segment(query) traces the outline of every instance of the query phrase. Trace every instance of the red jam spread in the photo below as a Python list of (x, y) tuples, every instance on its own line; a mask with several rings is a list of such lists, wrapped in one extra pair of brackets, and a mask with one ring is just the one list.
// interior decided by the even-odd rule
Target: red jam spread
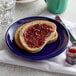
[(66, 60), (69, 64), (73, 65), (76, 64), (76, 46), (73, 45), (69, 47), (66, 52)]
[(72, 48), (68, 48), (68, 51), (71, 53), (76, 53), (76, 47), (75, 50), (72, 46)]
[(23, 36), (25, 40), (29, 47), (33, 48), (37, 48), (43, 45), (45, 41), (46, 37), (50, 36), (51, 32), (53, 32), (52, 27), (50, 25), (44, 24), (36, 24), (32, 26), (31, 26), (26, 30), (24, 31)]

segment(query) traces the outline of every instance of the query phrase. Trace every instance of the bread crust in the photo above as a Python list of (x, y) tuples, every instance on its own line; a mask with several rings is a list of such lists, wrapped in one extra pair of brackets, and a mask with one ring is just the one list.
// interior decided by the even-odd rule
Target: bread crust
[[(37, 53), (38, 52), (48, 43), (50, 43), (56, 40), (57, 40), (58, 34), (56, 30), (57, 29), (56, 24), (55, 24), (52, 22), (44, 20), (36, 20), (25, 24), (21, 27), (24, 27), (20, 30), (19, 35), (19, 41), (23, 48), (29, 52), (33, 53)], [(42, 23), (52, 26), (52, 30), (55, 32), (52, 32), (50, 36), (46, 38), (45, 42), (41, 47), (37, 48), (32, 48), (28, 47), (28, 46), (25, 41), (23, 35), (24, 32), (27, 28), (36, 24), (44, 24)], [(54, 37), (54, 38), (53, 39), (53, 37)]]
[(16, 31), (14, 37), (15, 42), (17, 45), (18, 46), (23, 49), (23, 46), (21, 44), (19, 40), (19, 33), (22, 28), (22, 26), (20, 26)]
[(51, 37), (48, 43), (49, 44), (55, 42), (58, 38), (58, 33), (59, 32), (55, 31), (52, 37), (52, 39)]

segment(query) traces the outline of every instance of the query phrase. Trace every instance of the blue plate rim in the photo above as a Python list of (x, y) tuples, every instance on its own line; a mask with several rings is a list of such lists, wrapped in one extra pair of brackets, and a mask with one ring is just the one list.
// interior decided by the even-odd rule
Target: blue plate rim
[[(49, 17), (44, 17), (44, 16), (31, 16), (31, 17), (22, 18), (22, 19), (20, 19), (14, 22), (13, 24), (11, 24), (11, 26), (9, 26), (8, 30), (6, 31), (6, 34), (5, 34), (5, 40), (7, 45), (8, 45), (9, 48), (10, 48), (10, 50), (12, 50), (13, 48), (10, 48), (10, 46), (8, 45), (8, 41), (6, 39), (7, 38), (7, 34), (9, 30), (13, 25), (15, 23), (21, 20), (23, 20), (23, 19), (29, 19), (29, 18), (37, 18), (37, 17), (47, 18), (55, 21), (54, 21), (59, 23), (57, 20), (54, 20), (55, 19), (49, 18)], [(68, 32), (68, 29), (64, 27), (63, 25), (60, 23), (63, 27), (66, 30), (68, 37), (68, 41), (67, 41), (66, 47), (61, 49), (62, 51), (60, 53), (62, 53), (66, 49), (69, 41), (69, 32)], [(47, 56), (47, 58), (44, 59), (44, 56), (41, 58), (39, 57), (40, 59), (38, 59), (36, 58), (36, 59), (33, 59), (31, 58), (31, 60), (45, 60), (45, 59), (48, 59), (54, 57), (53, 55), (52, 57)], [(20, 53), (16, 53), (17, 52), (11, 51), (14, 52), (16, 55), (19, 55), (19, 56), (21, 55), (21, 56), (25, 58), (25, 56), (22, 56), (23, 54)], [(59, 55), (59, 52), (57, 51), (57, 55), (56, 56)], [(26, 57), (26, 59), (30, 59), (29, 57)], [(60, 50), (59, 50), (60, 51)], [(38, 56), (37, 56), (38, 57)]]

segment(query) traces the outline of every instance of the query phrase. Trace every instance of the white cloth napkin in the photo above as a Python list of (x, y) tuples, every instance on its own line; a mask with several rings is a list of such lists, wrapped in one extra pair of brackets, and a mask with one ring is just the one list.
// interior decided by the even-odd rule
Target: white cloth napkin
[[(76, 75), (76, 65), (70, 65), (65, 62), (66, 57), (65, 52), (67, 51), (65, 51), (61, 54), (58, 56), (48, 60), (36, 61), (27, 60), (13, 54), (6, 46), (5, 41), (0, 39), (0, 49), (2, 48), (4, 50), (0, 50), (0, 58), (0, 62), (11, 64), (22, 66), (31, 68), (38, 69), (43, 71), (54, 72), (68, 74)], [(73, 23), (65, 20), (64, 22), (69, 29), (71, 29), (71, 31), (73, 34), (74, 37), (76, 35), (75, 30), (76, 32), (76, 23)], [(48, 15), (43, 14), (46, 16)], [(47, 16), (50, 17), (52, 16)]]

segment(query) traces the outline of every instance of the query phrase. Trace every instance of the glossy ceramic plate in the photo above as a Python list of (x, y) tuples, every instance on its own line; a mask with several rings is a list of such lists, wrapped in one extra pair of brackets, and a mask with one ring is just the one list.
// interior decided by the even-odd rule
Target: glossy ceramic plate
[[(8, 48), (9, 46), (10, 51), (14, 52), (13, 53), (26, 59), (37, 60), (42, 60), (51, 58), (56, 56), (60, 54), (66, 49), (69, 39), (69, 35), (67, 30), (62, 24), (57, 21), (46, 17), (38, 16), (33, 16), (35, 17), (30, 17), (22, 19), (19, 20), (12, 24), (8, 29), (6, 33), (5, 38)], [(17, 28), (26, 23), (31, 21), (35, 21), (33, 20), (47, 20), (53, 22), (57, 25), (58, 38), (57, 41), (54, 42), (50, 44), (48, 44), (39, 52), (35, 54), (33, 54), (29, 53), (24, 50), (19, 48), (15, 43), (13, 37), (14, 39), (14, 34), (17, 29)]]
[(33, 2), (38, 0), (16, 0), (16, 3), (28, 3)]

